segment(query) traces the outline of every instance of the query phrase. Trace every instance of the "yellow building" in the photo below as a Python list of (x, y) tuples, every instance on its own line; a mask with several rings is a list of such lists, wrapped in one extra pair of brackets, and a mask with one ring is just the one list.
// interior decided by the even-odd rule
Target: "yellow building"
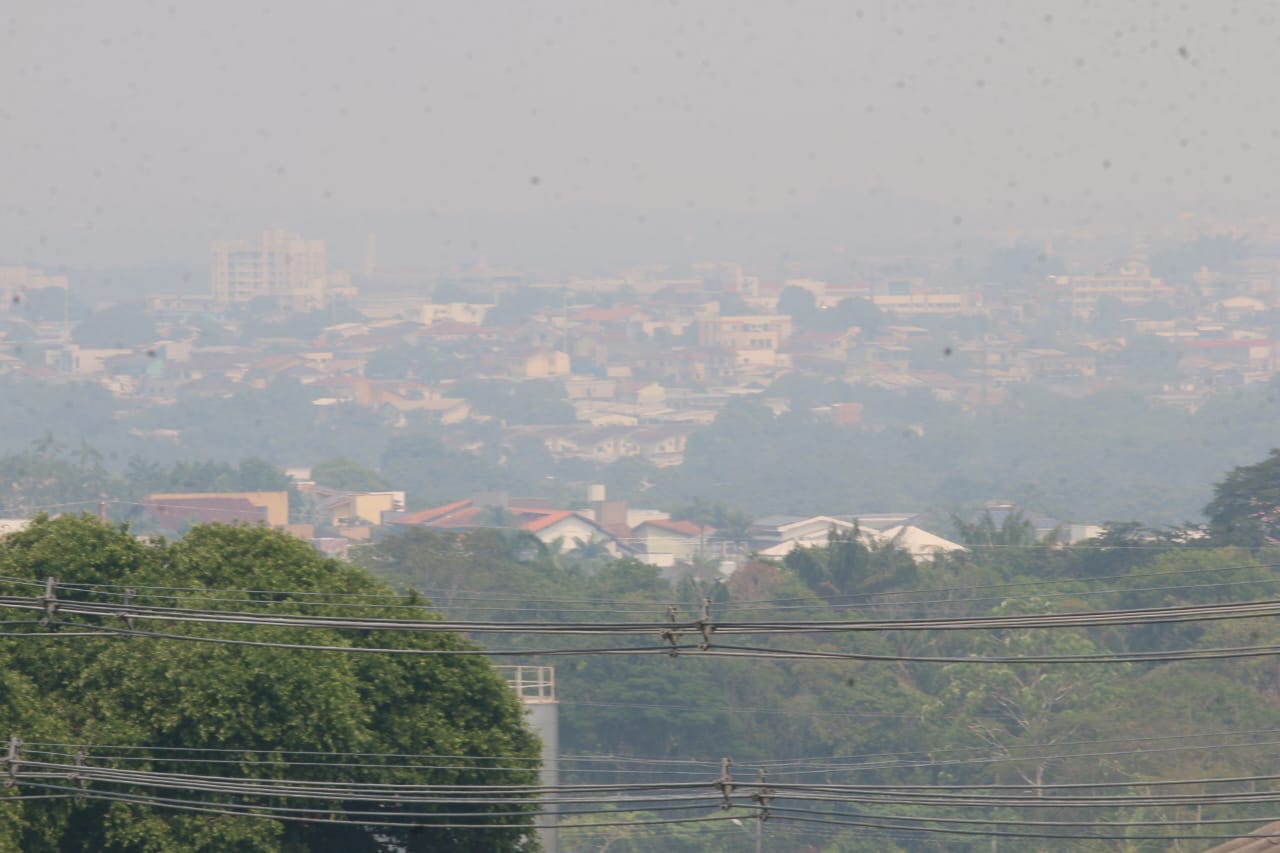
[(376, 525), (381, 523), (383, 512), (400, 511), (404, 510), (405, 496), (403, 491), (380, 491), (343, 494), (331, 499), (327, 506), (327, 514), (331, 525), (340, 525), (364, 522)]
[(190, 493), (160, 493), (148, 495), (145, 499), (147, 503), (161, 503), (172, 500), (183, 500), (188, 501), (204, 498), (215, 499), (240, 498), (265, 511), (267, 523), (273, 527), (283, 527), (289, 523), (289, 496), (287, 491), (263, 491), (261, 492), (212, 492)]

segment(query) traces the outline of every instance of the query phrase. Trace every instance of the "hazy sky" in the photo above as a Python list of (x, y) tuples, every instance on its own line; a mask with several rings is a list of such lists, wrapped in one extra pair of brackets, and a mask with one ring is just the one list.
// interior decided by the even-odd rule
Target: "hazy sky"
[(221, 2), (8, 0), (0, 17), (0, 264), (88, 253), (153, 232), (200, 245), (252, 218), (282, 218), (288, 210), (351, 215), (362, 210), (543, 212), (574, 208), (734, 210), (788, 207), (836, 193), (878, 190), (924, 200), (998, 224), (1053, 220), (1053, 210), (1143, 211), (1167, 214), (1264, 210), (1280, 193), (1280, 118), (1268, 98), (1280, 76), (1280, 11), (1272, 2), (975, 2), (719, 2), (475, 0), (464, 2)]

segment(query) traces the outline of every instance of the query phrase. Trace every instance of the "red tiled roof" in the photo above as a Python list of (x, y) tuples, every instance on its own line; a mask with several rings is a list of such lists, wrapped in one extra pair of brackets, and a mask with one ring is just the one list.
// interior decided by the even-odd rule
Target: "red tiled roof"
[(685, 520), (657, 519), (643, 521), (637, 528), (648, 525), (671, 532), (692, 537), (702, 536), (712, 532), (712, 528), (701, 526), (693, 522)]
[(521, 525), (522, 529), (532, 533), (538, 532), (557, 523), (575, 515), (573, 512), (565, 510), (555, 510), (542, 514), (538, 517), (526, 522)]
[(472, 529), (486, 526), (482, 521), (484, 516), (481, 508), (469, 507), (423, 524), (436, 529)]
[(440, 521), (463, 510), (472, 509), (472, 500), (466, 499), (449, 504), (408, 514), (396, 519), (397, 523), (410, 524), (434, 525)]

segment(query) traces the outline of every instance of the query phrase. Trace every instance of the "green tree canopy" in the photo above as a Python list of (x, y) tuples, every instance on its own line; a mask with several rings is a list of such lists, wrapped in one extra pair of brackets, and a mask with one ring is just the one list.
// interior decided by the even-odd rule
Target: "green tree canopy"
[(368, 491), (386, 490), (392, 486), (376, 471), (347, 458), (337, 457), (320, 462), (311, 469), (311, 477), (317, 484), (345, 490)]
[(1257, 547), (1268, 540), (1280, 540), (1280, 448), (1272, 449), (1267, 458), (1251, 465), (1236, 467), (1220, 482), (1214, 486), (1214, 498), (1203, 510), (1210, 521), (1210, 534), (1220, 542)]
[[(485, 660), (474, 656), (349, 653), (237, 644), (242, 641), (459, 652), (472, 646), (453, 634), (386, 635), (313, 628), (139, 623), (137, 628), (183, 637), (218, 637), (222, 644), (136, 636), (71, 638), (69, 624), (30, 629), (41, 636), (0, 640), (0, 731), (73, 754), (83, 746), (95, 766), (120, 766), (127, 754), (127, 767), (198, 775), (310, 782), (468, 785), (531, 784), (537, 780), (538, 743), (525, 727), (519, 701)], [(127, 586), (142, 591), (137, 603), (220, 610), (268, 609), (272, 613), (315, 613), (314, 601), (342, 601), (345, 613), (383, 616), (392, 602), (397, 616), (435, 618), (416, 598), (398, 597), (355, 566), (319, 557), (303, 542), (266, 528), (197, 526), (180, 542), (139, 541), (124, 528), (108, 527), (87, 516), (38, 519), (29, 530), (0, 539), (0, 573), (5, 594), (30, 596), (46, 576), (58, 575), (62, 599), (116, 600)], [(94, 781), (85, 798), (0, 802), (0, 851), (236, 851), (521, 850), (529, 846), (527, 806), (505, 804), (438, 807), (439, 811), (476, 813), (441, 823), (481, 822), (485, 829), (397, 829), (326, 822), (327, 813), (384, 808), (380, 803), (310, 799), (308, 806), (322, 810), (311, 823), (162, 807), (144, 799), (103, 799), (108, 792), (156, 793)], [(224, 794), (183, 789), (166, 795), (214, 809), (234, 801)], [(429, 767), (377, 760), (387, 755), (467, 756)], [(499, 772), (485, 769), (485, 756), (504, 756), (503, 767), (527, 768)], [(17, 792), (38, 793), (20, 781)]]
[(453, 393), (468, 400), (480, 414), (511, 424), (567, 424), (576, 421), (575, 409), (567, 400), (563, 382), (552, 380), (536, 380), (518, 381), (502, 379), (472, 379), (459, 382), (454, 388)]

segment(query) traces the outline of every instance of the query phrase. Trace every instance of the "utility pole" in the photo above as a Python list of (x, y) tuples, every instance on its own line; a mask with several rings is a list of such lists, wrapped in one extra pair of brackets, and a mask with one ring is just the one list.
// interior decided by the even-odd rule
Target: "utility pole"
[(763, 825), (768, 816), (768, 807), (770, 799), (774, 792), (767, 787), (767, 771), (761, 767), (758, 772), (758, 782), (759, 788), (754, 797), (758, 805), (758, 811), (756, 819), (756, 853), (762, 853), (763, 847)]

